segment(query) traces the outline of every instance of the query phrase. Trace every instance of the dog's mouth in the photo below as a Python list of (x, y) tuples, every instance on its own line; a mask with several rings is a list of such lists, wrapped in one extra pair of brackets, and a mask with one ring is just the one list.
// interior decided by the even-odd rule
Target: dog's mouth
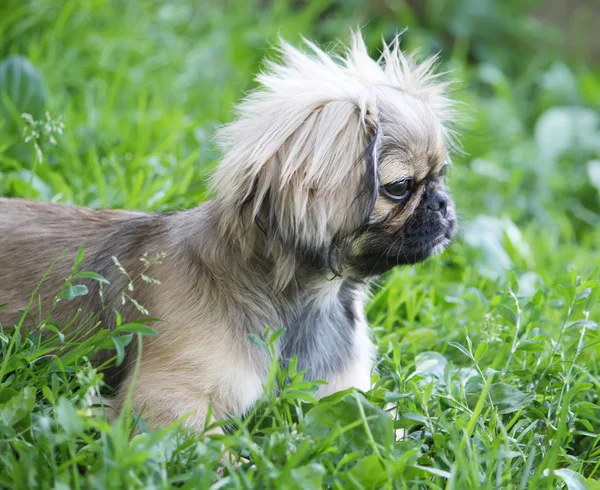
[(445, 234), (440, 236), (436, 239), (427, 247), (428, 251), (428, 257), (433, 257), (438, 255), (442, 253), (450, 244), (452, 240), (452, 237)]
[(380, 275), (396, 266), (403, 265), (410, 265), (422, 262), (430, 258), (441, 254), (451, 244), (456, 233), (455, 226), (448, 226), (445, 230), (431, 238), (424, 237), (419, 240), (411, 239), (408, 236), (403, 239), (396, 239), (393, 243), (386, 246), (384, 243), (370, 250), (366, 250), (353, 260), (353, 268), (363, 275), (368, 276)]
[(423, 248), (427, 250), (428, 254), (426, 258), (436, 256), (441, 254), (452, 242), (456, 234), (456, 225), (454, 221), (450, 221), (445, 231), (439, 235)]
[(398, 250), (389, 250), (391, 255), (395, 254), (399, 257), (397, 265), (407, 265), (417, 263), (438, 255), (445, 251), (447, 247), (451, 244), (456, 234), (456, 224), (454, 220), (448, 220), (442, 230), (431, 238), (427, 237), (413, 242), (410, 246), (411, 240), (404, 240), (404, 247), (400, 246)]
[[(446, 248), (450, 245), (452, 238), (451, 234), (444, 233), (432, 239), (420, 244), (412, 249), (406, 250), (400, 250), (395, 252), (397, 265), (408, 265), (418, 263), (424, 261), (429, 258), (439, 255), (444, 252)], [(390, 255), (395, 254), (391, 250)]]
[(444, 251), (452, 242), (456, 234), (456, 224), (455, 220), (449, 220), (448, 225), (445, 230), (441, 233), (434, 239), (433, 239), (429, 245), (430, 252), (430, 256), (434, 256), (438, 255)]

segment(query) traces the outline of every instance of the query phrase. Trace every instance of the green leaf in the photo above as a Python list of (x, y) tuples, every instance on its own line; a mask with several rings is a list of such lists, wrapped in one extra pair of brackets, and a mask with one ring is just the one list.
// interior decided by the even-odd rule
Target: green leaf
[(30, 414), (35, 406), (36, 396), (35, 398), (36, 390), (32, 387), (25, 387), (22, 392), (17, 394), (4, 403), (0, 405), (0, 424), (8, 427), (12, 427)]
[(11, 388), (5, 387), (1, 389), (0, 390), (0, 404), (3, 404), (7, 402), (11, 399), (19, 394), (19, 392)]
[(379, 489), (386, 482), (388, 475), (378, 456), (372, 455), (360, 459), (352, 468), (348, 473), (354, 481), (359, 482), (362, 488)]
[(434, 345), (438, 338), (438, 334), (437, 331), (431, 328), (416, 328), (407, 332), (402, 339), (402, 342), (408, 343), (411, 347), (418, 351), (431, 348)]
[(65, 338), (65, 335), (59, 330), (57, 325), (53, 323), (47, 323), (42, 327), (46, 330), (48, 330), (55, 333), (61, 342), (64, 342)]
[[(423, 415), (417, 413), (409, 412), (408, 413), (404, 413), (396, 426), (399, 428), (403, 427), (407, 427), (414, 424), (411, 422), (417, 422), (421, 424), (426, 426), (429, 424), (429, 420)], [(406, 423), (407, 419), (411, 423)]]
[(85, 295), (88, 293), (88, 288), (84, 285), (72, 285), (67, 288), (64, 292), (60, 294), (59, 299), (66, 300), (70, 301), (77, 297)]
[(592, 289), (590, 288), (585, 288), (577, 293), (575, 299), (576, 302), (585, 299), (587, 299), (590, 295), (592, 291)]
[(457, 349), (467, 357), (472, 360), (472, 355), (468, 350), (467, 348), (456, 342), (448, 342), (448, 346), (449, 345)]
[(470, 438), (476, 425), (483, 410), (488, 394), (493, 386), (492, 383), (494, 375), (494, 372), (489, 374), (489, 375), (485, 383), (482, 388), (476, 403), (475, 407), (466, 427), (466, 432)]
[(16, 55), (9, 57), (0, 64), (0, 116), (8, 120), (12, 120), (14, 116), (13, 110), (19, 115), (23, 113), (31, 114), (34, 118), (39, 119), (43, 114), (46, 102), (46, 92), (41, 74), (26, 57)]
[(133, 338), (133, 334), (126, 334), (128, 335), (123, 335), (116, 337), (111, 337), (114, 346), (117, 352), (116, 366), (120, 366), (125, 358), (125, 347), (130, 343)]
[(517, 313), (512, 309), (505, 305), (501, 304), (500, 303), (497, 307), (499, 312), (505, 320), (511, 324), (512, 325), (516, 324), (518, 317)]
[(581, 475), (574, 471), (567, 468), (561, 468), (553, 471), (554, 475), (562, 479), (567, 486), (568, 490), (585, 490), (589, 487), (585, 480)]
[(588, 320), (578, 320), (580, 321), (575, 321), (568, 324), (567, 328), (578, 327), (586, 327), (586, 329), (591, 330), (596, 330), (598, 326), (598, 323), (594, 321)]
[(373, 453), (372, 440), (377, 444), (386, 447), (390, 447), (393, 439), (393, 423), (389, 414), (371, 403), (362, 395), (356, 392), (350, 392), (337, 402), (321, 402), (307, 412), (302, 429), (307, 434), (319, 441), (327, 438), (336, 427), (340, 427), (342, 431), (340, 435), (339, 448), (342, 452), (366, 451), (368, 453)]
[(247, 335), (251, 341), (266, 351), (268, 351), (268, 347), (266, 342), (257, 335), (251, 333)]
[(484, 341), (479, 344), (479, 345), (476, 350), (475, 355), (475, 362), (479, 362), (482, 357), (484, 356), (488, 349), (488, 343)]
[(588, 288), (594, 289), (594, 288), (598, 287), (599, 282), (596, 280), (588, 280), (581, 284), (578, 291), (581, 291)]
[(75, 271), (83, 261), (84, 260), (85, 252), (84, 247), (82, 244), (78, 249), (78, 251), (72, 270)]
[(291, 490), (317, 490), (323, 488), (323, 477), (325, 473), (325, 469), (322, 465), (315, 462), (310, 464), (292, 469), (288, 478), (287, 476), (284, 482), (281, 482), (281, 488), (288, 488)]
[(440, 379), (443, 378), (445, 369), (448, 362), (444, 356), (437, 352), (430, 351), (421, 353), (416, 356), (416, 368), (414, 373), (409, 378), (409, 379), (415, 375), (424, 376), (433, 376)]
[(76, 436), (82, 433), (84, 429), (83, 422), (77, 413), (77, 409), (72, 403), (62, 396), (58, 401), (55, 409), (55, 413), (57, 422), (67, 435)]
[(543, 291), (538, 289), (535, 293), (531, 298), (529, 303), (533, 306), (540, 306), (543, 302), (545, 295)]
[(110, 282), (100, 275), (96, 273), (92, 272), (80, 272), (71, 276), (71, 280), (78, 279), (92, 279), (102, 283), (109, 284), (110, 284)]
[(526, 394), (515, 388), (505, 383), (495, 383), (490, 386), (489, 392), (493, 405), (498, 409), (498, 413), (503, 414), (511, 413), (521, 409), (529, 405), (534, 399), (534, 395)]
[(122, 325), (115, 329), (114, 332), (119, 334), (124, 333), (133, 333), (138, 334), (144, 336), (157, 336), (158, 332), (153, 328), (143, 324), (134, 322)]
[(572, 304), (573, 302), (573, 296), (572, 292), (565, 288), (562, 284), (558, 284), (557, 287), (558, 292), (564, 297), (567, 305)]
[(522, 339), (518, 341), (517, 346), (516, 345), (517, 350), (521, 350), (531, 352), (542, 352), (545, 350), (545, 346), (540, 342)]
[(344, 467), (344, 466), (357, 460), (364, 456), (362, 452), (360, 451), (355, 451), (357, 452), (353, 452), (345, 454), (342, 458), (337, 464), (336, 466), (336, 470), (339, 470)]
[(426, 472), (446, 479), (450, 479), (452, 477), (451, 473), (437, 468), (423, 466), (416, 464), (415, 463), (414, 467), (421, 470)]
[(53, 393), (49, 386), (45, 385), (44, 387), (43, 385), (42, 392), (43, 394), (50, 403), (53, 404), (55, 403), (55, 398)]

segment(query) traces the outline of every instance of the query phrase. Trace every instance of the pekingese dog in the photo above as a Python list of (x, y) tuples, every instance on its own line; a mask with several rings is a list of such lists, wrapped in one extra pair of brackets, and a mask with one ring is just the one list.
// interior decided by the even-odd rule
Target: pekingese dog
[[(263, 334), (266, 327), (285, 330), (275, 345), (282, 360), (295, 356), (310, 378), (326, 380), (318, 392), (319, 397), (350, 387), (369, 390), (374, 350), (363, 308), (369, 281), (396, 266), (419, 262), (442, 251), (453, 240), (457, 225), (455, 211), (444, 177), (453, 140), (454, 104), (447, 94), (447, 85), (434, 72), (434, 58), (421, 63), (401, 52), (397, 41), (384, 46), (379, 60), (371, 59), (359, 32), (342, 55), (330, 55), (307, 40), (303, 51), (282, 41), (280, 62), (269, 62), (257, 79), (261, 86), (240, 104), (236, 118), (217, 135), (224, 156), (213, 177), (215, 198), (192, 210), (162, 214), (122, 211), (98, 211), (67, 205), (0, 198), (0, 301), (8, 305), (0, 311), (0, 324), (12, 325), (55, 258), (64, 251), (38, 291), (43, 305), (48, 305), (69, 274), (80, 244), (85, 247), (84, 270), (98, 273), (110, 282), (99, 295), (99, 282), (85, 278), (89, 294), (58, 302), (53, 311), (54, 319), (65, 324), (80, 310), (80, 319), (90, 316), (125, 288), (129, 279), (111, 259), (116, 256), (130, 277), (143, 272), (142, 254), (167, 254), (163, 263), (155, 265), (150, 275), (161, 284), (144, 282), (129, 293), (135, 304), (143, 305), (158, 319), (158, 336), (144, 340), (143, 354), (132, 396), (134, 410), (144, 413), (151, 425), (160, 426), (192, 412), (185, 424), (202, 430), (210, 405), (216, 418), (244, 414), (262, 395), (270, 361), (267, 353), (248, 336)], [(119, 390), (121, 399), (131, 383), (136, 352), (130, 352)], [(132, 320), (139, 316), (133, 301), (119, 307), (121, 315)], [(109, 327), (115, 320), (107, 311), (101, 318)]]

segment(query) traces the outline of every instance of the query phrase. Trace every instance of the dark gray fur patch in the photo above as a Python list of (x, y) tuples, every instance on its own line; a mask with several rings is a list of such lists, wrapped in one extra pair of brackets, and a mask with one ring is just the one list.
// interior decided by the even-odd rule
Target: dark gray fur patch
[(328, 379), (333, 374), (341, 371), (348, 365), (352, 358), (353, 337), (356, 326), (356, 318), (353, 309), (356, 291), (356, 286), (346, 281), (342, 284), (336, 300), (325, 306), (318, 303), (314, 296), (298, 309), (297, 313), (291, 321), (285, 325), (285, 332), (282, 337), (281, 352), (281, 357), (286, 360), (295, 355), (298, 359), (298, 367), (302, 370), (308, 368), (306, 378), (311, 379)]

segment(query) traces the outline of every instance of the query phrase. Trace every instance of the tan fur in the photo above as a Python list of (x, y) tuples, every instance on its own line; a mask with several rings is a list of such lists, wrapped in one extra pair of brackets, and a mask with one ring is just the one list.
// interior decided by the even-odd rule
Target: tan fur
[[(159, 336), (145, 340), (138, 378), (134, 381), (135, 350), (129, 351), (116, 405), (121, 404), (128, 389), (133, 388), (133, 408), (156, 427), (190, 413), (187, 425), (202, 430), (210, 404), (217, 418), (243, 414), (261, 397), (270, 361), (266, 352), (248, 339), (248, 334), (261, 335), (266, 327), (288, 329), (276, 346), (280, 355), (298, 354), (309, 369), (309, 377), (325, 377), (329, 384), (320, 388), (319, 397), (352, 386), (369, 390), (374, 351), (363, 309), (369, 274), (357, 272), (361, 257), (352, 255), (377, 239), (369, 234), (371, 226), (383, 224), (385, 232), (395, 233), (424, 206), (425, 189), (417, 190), (403, 208), (378, 194), (378, 187), (409, 176), (419, 183), (439, 173), (452, 139), (453, 104), (445, 95), (446, 86), (432, 73), (433, 59), (420, 64), (400, 51), (397, 42), (385, 47), (380, 61), (371, 59), (358, 33), (344, 57), (329, 55), (307, 41), (311, 54), (306, 54), (282, 42), (282, 63), (269, 62), (266, 71), (257, 78), (262, 86), (242, 103), (236, 120), (221, 130), (218, 138), (225, 154), (213, 180), (216, 198), (192, 210), (162, 215), (121, 211), (94, 211), (73, 206), (0, 199), (0, 300), (9, 306), (0, 312), (0, 321), (5, 327), (17, 322), (32, 293), (54, 260), (63, 252), (38, 292), (27, 327), (37, 327), (49, 313), (54, 297), (69, 274), (79, 246), (84, 245), (86, 258), (81, 269), (101, 273), (109, 282), (102, 301), (95, 281), (79, 280), (90, 288), (89, 294), (72, 301), (57, 301), (51, 318), (63, 326), (81, 309), (80, 323), (120, 295), (130, 280), (113, 264), (114, 255), (132, 277), (144, 272), (141, 255), (165, 253), (167, 258), (148, 273), (161, 284), (138, 282), (130, 295), (158, 319)], [(130, 301), (118, 308), (128, 321), (141, 315)], [(115, 318), (108, 312), (98, 319), (108, 328)], [(342, 256), (339, 272), (330, 261)]]
[[(15, 311), (25, 309), (30, 301), (30, 297), (46, 273), (52, 271), (37, 291), (36, 299), (44, 308), (35, 320), (40, 323), (69, 274), (80, 245), (84, 245), (88, 257), (106, 254), (112, 232), (132, 218), (143, 216), (142, 213), (123, 211), (96, 211), (74, 206), (0, 198), (0, 269), (4, 274), (0, 283), (0, 299), (9, 303), (10, 309), (0, 311), (0, 323), (7, 325), (15, 320)], [(60, 303), (57, 307), (59, 314), (64, 308)], [(141, 253), (137, 250), (129, 250), (130, 254)], [(70, 304), (67, 309), (71, 311), (76, 304)], [(35, 308), (31, 313), (37, 313)]]

